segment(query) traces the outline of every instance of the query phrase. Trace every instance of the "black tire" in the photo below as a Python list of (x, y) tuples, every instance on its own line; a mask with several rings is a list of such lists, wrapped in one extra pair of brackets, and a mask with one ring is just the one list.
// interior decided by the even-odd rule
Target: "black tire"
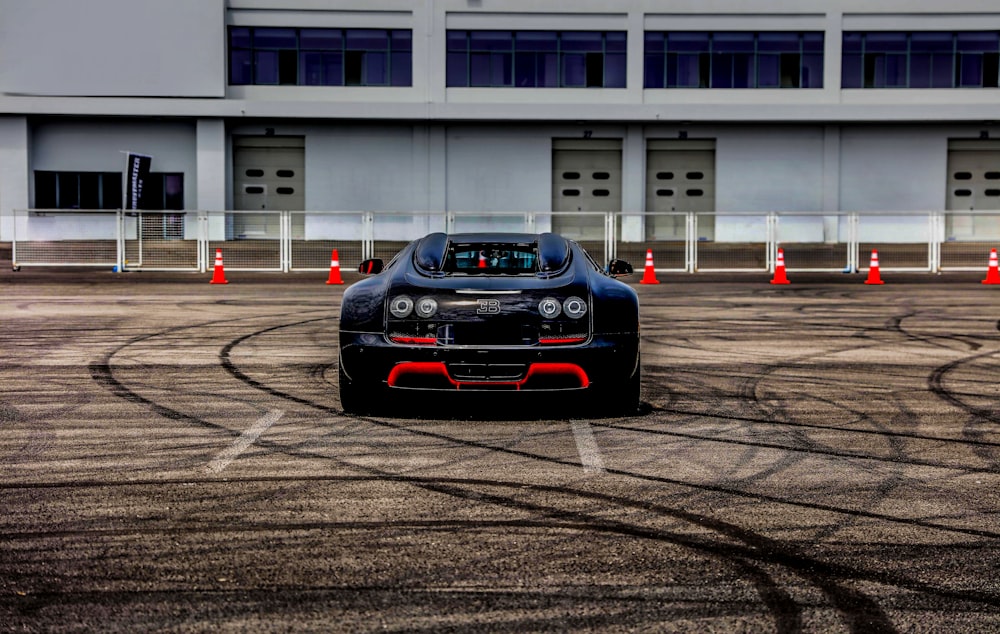
[(638, 359), (636, 366), (632, 375), (622, 380), (615, 381), (610, 385), (595, 393), (591, 402), (592, 410), (602, 417), (634, 416), (639, 412), (641, 404), (641, 363)]
[(370, 413), (375, 402), (374, 397), (373, 390), (367, 389), (363, 386), (353, 382), (347, 377), (342, 368), (339, 368), (339, 392), (342, 408), (346, 414), (365, 414)]

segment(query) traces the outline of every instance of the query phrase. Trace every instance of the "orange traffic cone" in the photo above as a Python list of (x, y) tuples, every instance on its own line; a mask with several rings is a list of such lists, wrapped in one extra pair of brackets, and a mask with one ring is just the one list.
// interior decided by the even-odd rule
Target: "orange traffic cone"
[(326, 284), (330, 285), (337, 284), (342, 284), (344, 283), (341, 276), (338, 253), (335, 248), (332, 252), (332, 256), (329, 276)]
[(982, 281), (982, 284), (1000, 284), (1000, 268), (998, 268), (998, 256), (997, 249), (993, 248), (991, 251), (989, 259), (989, 266), (986, 279)]
[(871, 256), (869, 272), (865, 284), (880, 285), (885, 283), (880, 278), (878, 254), (877, 250), (873, 250)]
[(770, 283), (773, 284), (791, 284), (786, 275), (786, 271), (783, 252), (783, 249), (779, 248), (777, 252), (776, 266), (774, 276)]
[(648, 248), (645, 263), (644, 275), (640, 282), (642, 284), (659, 284), (660, 282), (656, 279), (653, 261), (652, 250)]
[(228, 282), (225, 278), (222, 252), (221, 248), (216, 250), (215, 266), (214, 264), (213, 276), (209, 284), (228, 284)]
[(487, 268), (487, 264), (484, 252), (480, 250), (479, 255), (478, 268)]

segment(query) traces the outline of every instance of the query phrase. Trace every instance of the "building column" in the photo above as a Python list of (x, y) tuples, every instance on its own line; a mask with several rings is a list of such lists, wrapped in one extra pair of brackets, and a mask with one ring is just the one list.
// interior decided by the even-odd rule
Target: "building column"
[(646, 159), (644, 128), (642, 124), (632, 124), (627, 126), (623, 146), (622, 169), (622, 210), (623, 214), (619, 240), (626, 242), (641, 242), (644, 238), (644, 226)]
[(23, 116), (0, 117), (0, 242), (9, 242), (15, 239), (14, 210), (21, 210), (29, 208), (29, 138), (27, 118)]
[[(824, 129), (823, 154), (823, 173), (822, 210), (829, 212), (840, 212), (841, 150), (841, 129), (839, 125), (827, 125)], [(834, 243), (839, 241), (839, 227), (840, 219), (839, 215), (824, 216), (824, 242)]]
[[(221, 119), (198, 119), (196, 130), (196, 208), (201, 211), (212, 212), (219, 212), (226, 210), (226, 196), (227, 186), (225, 122)], [(208, 239), (217, 240), (225, 239), (225, 217), (221, 214), (215, 214), (209, 219)]]

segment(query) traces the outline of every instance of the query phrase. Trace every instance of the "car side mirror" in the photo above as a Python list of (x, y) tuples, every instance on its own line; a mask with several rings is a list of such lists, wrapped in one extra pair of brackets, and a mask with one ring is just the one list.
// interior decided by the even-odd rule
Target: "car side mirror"
[(382, 272), (384, 268), (384, 264), (383, 259), (375, 258), (373, 259), (368, 259), (361, 262), (358, 268), (358, 272), (367, 275), (374, 275)]
[(633, 272), (633, 268), (627, 261), (616, 259), (612, 259), (608, 264), (607, 272), (610, 276), (617, 277), (632, 274)]

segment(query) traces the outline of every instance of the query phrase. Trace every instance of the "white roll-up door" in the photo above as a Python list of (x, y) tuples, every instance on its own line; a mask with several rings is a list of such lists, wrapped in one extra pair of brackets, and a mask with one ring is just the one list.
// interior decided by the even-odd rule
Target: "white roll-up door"
[(622, 200), (622, 143), (620, 139), (557, 139), (553, 141), (552, 174), (553, 191), (552, 208), (554, 212), (569, 212), (565, 214), (557, 213), (553, 218), (553, 231), (575, 240), (603, 240), (605, 228), (603, 215), (574, 215), (570, 212), (617, 212), (621, 210)]
[[(685, 236), (685, 218), (681, 215), (656, 215), (655, 212), (710, 212), (715, 210), (715, 141), (702, 139), (688, 140), (648, 140), (647, 145), (646, 193), (646, 210), (654, 213), (646, 219), (646, 237), (650, 240), (683, 240)], [(699, 218), (699, 237), (714, 238), (714, 217), (702, 214)]]
[[(299, 211), (305, 208), (304, 137), (253, 137), (245, 136), (233, 138), (234, 206), (235, 210), (282, 210)], [(253, 238), (278, 238), (280, 234), (279, 218), (277, 214), (233, 214), (233, 232), (236, 237)], [(296, 214), (293, 218), (293, 234), (301, 234), (301, 227), (296, 228), (295, 224), (303, 224), (303, 214)]]
[[(1000, 141), (983, 139), (979, 140), (949, 140), (948, 158), (947, 197), (946, 204), (948, 211), (977, 210), (1000, 210)], [(989, 215), (972, 215), (955, 213), (947, 215), (946, 230), (947, 237), (955, 239), (991, 238), (1000, 235), (1000, 217)]]

